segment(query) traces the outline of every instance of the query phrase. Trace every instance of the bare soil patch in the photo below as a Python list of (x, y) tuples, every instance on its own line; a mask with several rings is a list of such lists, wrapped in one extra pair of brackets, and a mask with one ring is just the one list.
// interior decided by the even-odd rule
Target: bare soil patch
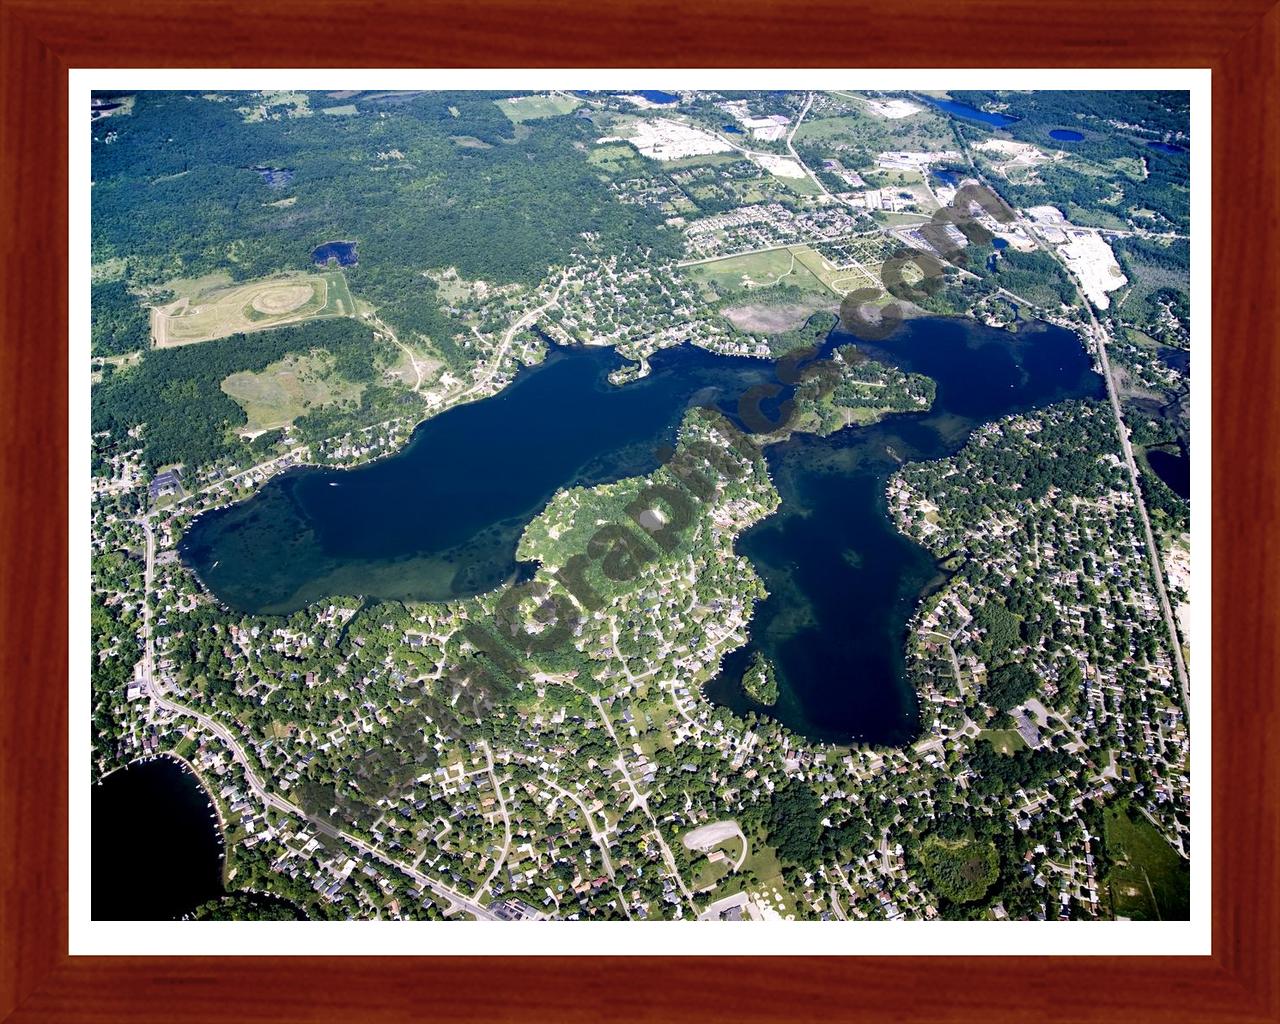
[(782, 305), (759, 303), (746, 304), (725, 309), (722, 314), (739, 330), (750, 332), (769, 333), (779, 333), (801, 327), (813, 313), (823, 310), (835, 311), (837, 304), (834, 297), (815, 295), (810, 299)]

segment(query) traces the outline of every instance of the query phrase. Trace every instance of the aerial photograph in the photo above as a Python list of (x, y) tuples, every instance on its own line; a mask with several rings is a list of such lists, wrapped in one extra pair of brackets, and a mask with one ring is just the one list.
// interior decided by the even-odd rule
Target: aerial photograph
[(72, 376), (90, 367), (89, 652), (71, 704), (90, 761), (87, 836), (92, 921), (826, 921), (1079, 921), (1189, 921), (1191, 900), (1191, 101), (1189, 91), (686, 89), (663, 90), (93, 91), (90, 107), (91, 334)]

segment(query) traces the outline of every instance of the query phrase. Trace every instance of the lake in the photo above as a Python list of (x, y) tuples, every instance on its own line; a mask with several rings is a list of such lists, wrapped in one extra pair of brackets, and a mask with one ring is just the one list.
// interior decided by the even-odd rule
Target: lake
[(948, 99), (944, 100), (926, 96), (928, 102), (951, 115), (979, 122), (995, 127), (1003, 127), (1015, 122), (1018, 118), (1000, 113), (987, 112), (967, 104)]
[(1078, 142), (1084, 139), (1084, 135), (1080, 132), (1066, 129), (1054, 129), (1049, 131), (1049, 136), (1054, 139), (1060, 141)]
[(1189, 499), (1190, 491), (1190, 455), (1184, 451), (1172, 452), (1157, 448), (1153, 448), (1146, 451), (1147, 460), (1152, 469), (1163, 482), (1181, 498)]
[(1190, 362), (1190, 353), (1188, 349), (1182, 349), (1160, 346), (1157, 350), (1158, 356), (1165, 365), (1184, 374), (1189, 374)]
[(904, 653), (908, 622), (921, 596), (946, 579), (930, 553), (899, 533), (888, 515), (885, 491), (888, 478), (903, 461), (933, 460), (957, 452), (976, 426), (1004, 415), (1070, 398), (1103, 398), (1103, 386), (1074, 334), (1056, 327), (1030, 323), (1014, 334), (953, 320), (912, 321), (884, 344), (859, 346), (873, 357), (934, 378), (939, 383), (934, 407), (927, 413), (891, 416), (871, 427), (847, 429), (829, 437), (797, 436), (766, 454), (783, 502), (780, 511), (745, 533), (737, 545), (765, 580), (770, 596), (756, 608), (749, 645), (727, 657), (721, 676), (707, 688), (713, 699), (744, 713), (752, 707), (738, 683), (752, 652), (758, 649), (775, 661), (782, 695), (774, 716), (796, 731), (816, 739), (894, 744), (909, 742), (918, 732), (916, 697), (905, 676)]
[[(541, 366), (525, 369), (499, 396), (447, 411), (419, 425), (407, 447), (391, 457), (351, 470), (301, 468), (276, 477), (246, 502), (206, 513), (191, 524), (180, 546), (183, 559), (224, 603), (242, 611), (284, 613), (333, 594), (358, 594), (391, 599), (441, 600), (490, 590), (522, 571), (513, 556), (519, 534), (558, 489), (650, 472), (689, 406), (712, 403), (730, 414), (745, 389), (773, 379), (773, 366), (759, 360), (719, 357), (687, 345), (655, 353), (650, 376), (621, 387), (609, 385), (606, 374), (622, 362), (610, 349), (555, 348)], [(915, 697), (902, 672), (906, 624), (922, 593), (941, 578), (929, 553), (898, 533), (886, 515), (883, 488), (898, 459), (933, 459), (957, 451), (975, 426), (1003, 415), (1071, 397), (1102, 397), (1102, 385), (1074, 333), (1034, 323), (1013, 334), (961, 320), (930, 318), (907, 322), (889, 341), (860, 346), (872, 356), (937, 379), (938, 401), (928, 414), (895, 415), (872, 427), (847, 429), (829, 438), (802, 436), (769, 448), (766, 456), (783, 501), (781, 511), (742, 537), (738, 548), (756, 564), (772, 595), (757, 608), (750, 647), (733, 655), (707, 693), (718, 703), (746, 707), (739, 682), (746, 657), (757, 645), (775, 661), (783, 694), (776, 717), (812, 738), (902, 743), (916, 732)], [(827, 340), (826, 349), (854, 340), (837, 329)]]
[(668, 105), (678, 103), (680, 98), (678, 95), (656, 90), (640, 90), (637, 94), (653, 103), (663, 105)]
[(1170, 154), (1182, 154), (1188, 151), (1184, 148), (1166, 143), (1162, 141), (1147, 141), (1147, 146), (1163, 153)]
[(340, 266), (353, 266), (357, 264), (357, 241), (331, 241), (322, 244), (314, 249), (312, 253), (313, 262), (318, 265), (325, 265), (331, 260), (336, 260)]
[(129, 765), (107, 776), (101, 785), (92, 787), (91, 811), (92, 855), (91, 915), (94, 920), (166, 920), (179, 918), (209, 900), (222, 896), (222, 837), (209, 803), (210, 797), (193, 774), (178, 760), (161, 757)]

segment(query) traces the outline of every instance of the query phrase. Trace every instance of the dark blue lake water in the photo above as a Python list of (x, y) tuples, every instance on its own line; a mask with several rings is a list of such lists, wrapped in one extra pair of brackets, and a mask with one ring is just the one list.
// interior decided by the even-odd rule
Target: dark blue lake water
[(665, 105), (674, 104), (679, 102), (679, 97), (678, 95), (656, 90), (640, 90), (638, 94), (653, 103)]
[(178, 761), (162, 757), (121, 768), (92, 789), (91, 818), (92, 850), (91, 916), (95, 920), (166, 920), (181, 917), (208, 900), (222, 896), (222, 838), (209, 805), (210, 798), (193, 774)]
[(1190, 491), (1190, 462), (1189, 453), (1183, 452), (1176, 453), (1158, 449), (1148, 449), (1145, 455), (1152, 469), (1169, 488), (1182, 498), (1189, 499)]
[(722, 130), (728, 133), (743, 134), (743, 129), (735, 124), (730, 123), (722, 125)]
[[(673, 439), (676, 426), (690, 405), (713, 404), (731, 414), (745, 389), (773, 379), (773, 366), (754, 360), (725, 358), (683, 345), (654, 355), (651, 376), (618, 388), (606, 376), (621, 360), (607, 349), (558, 349), (492, 399), (451, 410), (420, 425), (406, 449), (388, 459), (352, 470), (301, 469), (273, 479), (247, 502), (205, 514), (191, 525), (181, 544), (182, 557), (227, 605), (250, 612), (288, 612), (333, 593), (438, 600), (490, 590), (520, 571), (513, 554), (522, 529), (560, 487), (594, 484), (650, 471), (658, 465), (657, 446)], [(889, 341), (862, 347), (875, 357), (936, 378), (939, 396), (931, 413), (896, 416), (870, 428), (853, 428), (824, 439), (802, 436), (769, 448), (766, 456), (783, 501), (781, 512), (742, 537), (739, 547), (763, 575), (772, 596), (758, 607), (751, 647), (734, 655), (708, 691), (717, 702), (746, 707), (739, 682), (747, 654), (757, 646), (775, 660), (784, 693), (776, 714), (785, 724), (816, 738), (901, 743), (916, 732), (914, 695), (902, 672), (906, 622), (922, 592), (939, 578), (931, 555), (898, 533), (885, 514), (884, 486), (898, 459), (938, 458), (958, 449), (974, 426), (999, 416), (1066, 398), (1103, 394), (1076, 335), (1055, 327), (1028, 325), (1016, 335), (957, 320), (910, 321)], [(837, 330), (826, 347), (854, 340)]]
[(727, 657), (720, 677), (707, 688), (713, 699), (744, 712), (752, 708), (739, 683), (751, 652), (759, 648), (775, 662), (782, 686), (776, 717), (797, 731), (818, 739), (898, 744), (910, 741), (918, 732), (916, 697), (905, 678), (904, 655), (908, 621), (922, 595), (944, 579), (931, 554), (899, 533), (888, 516), (884, 487), (901, 462), (940, 458), (958, 450), (976, 426), (1004, 415), (1074, 397), (1102, 398), (1104, 389), (1075, 335), (1055, 327), (1032, 324), (1013, 334), (951, 320), (914, 321), (881, 346), (860, 345), (871, 356), (935, 378), (939, 386), (934, 406), (929, 413), (892, 416), (871, 427), (847, 429), (827, 438), (800, 436), (768, 450), (768, 462), (783, 500), (781, 511), (744, 534), (737, 545), (762, 575), (771, 596), (757, 607), (749, 645)]
[(935, 169), (931, 172), (933, 177), (944, 184), (954, 187), (957, 187), (962, 179), (962, 175), (959, 171), (948, 168)]
[(947, 99), (946, 100), (926, 97), (931, 104), (954, 116), (975, 121), (995, 127), (1003, 127), (1016, 121), (1016, 117), (1003, 114), (984, 111), (967, 104)]
[(1147, 146), (1163, 153), (1172, 154), (1180, 154), (1188, 152), (1185, 148), (1169, 144), (1162, 141), (1148, 141)]
[(1049, 131), (1050, 137), (1056, 140), (1061, 141), (1077, 142), (1083, 140), (1084, 135), (1077, 131), (1065, 129), (1054, 129)]
[(331, 260), (336, 260), (340, 266), (354, 266), (357, 262), (357, 241), (329, 241), (315, 248), (312, 253), (313, 262), (318, 265), (325, 265)]
[(1160, 358), (1166, 365), (1185, 374), (1189, 374), (1190, 362), (1190, 350), (1162, 346), (1157, 349)]

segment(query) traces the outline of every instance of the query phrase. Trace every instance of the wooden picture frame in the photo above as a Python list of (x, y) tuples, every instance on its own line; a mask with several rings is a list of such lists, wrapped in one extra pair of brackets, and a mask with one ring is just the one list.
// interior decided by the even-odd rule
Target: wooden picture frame
[[(1267, 743), (1280, 724), (1276, 686), (1280, 652), (1277, 522), (1280, 358), (1274, 345), (1280, 273), (1272, 230), (1280, 217), (1280, 7), (1263, 2), (1110, 3), (1092, 0), (1022, 4), (923, 1), (875, 6), (807, 0), (784, 6), (752, 0), (724, 8), (656, 3), (502, 2), (468, 5), (350, 0), (202, 3), (0, 0), (0, 197), (5, 260), (0, 357), (0, 630), (0, 1018), (9, 1022), (353, 1020), (751, 1021), (840, 1019), (948, 1021), (1280, 1020), (1280, 890), (1277, 886), (1280, 763)], [(67, 70), (76, 67), (438, 67), (474, 66), (879, 67), (1208, 67), (1213, 73), (1213, 529), (1213, 951), (1210, 957), (984, 958), (587, 958), (213, 958), (69, 957), (67, 950), (68, 524)]]

